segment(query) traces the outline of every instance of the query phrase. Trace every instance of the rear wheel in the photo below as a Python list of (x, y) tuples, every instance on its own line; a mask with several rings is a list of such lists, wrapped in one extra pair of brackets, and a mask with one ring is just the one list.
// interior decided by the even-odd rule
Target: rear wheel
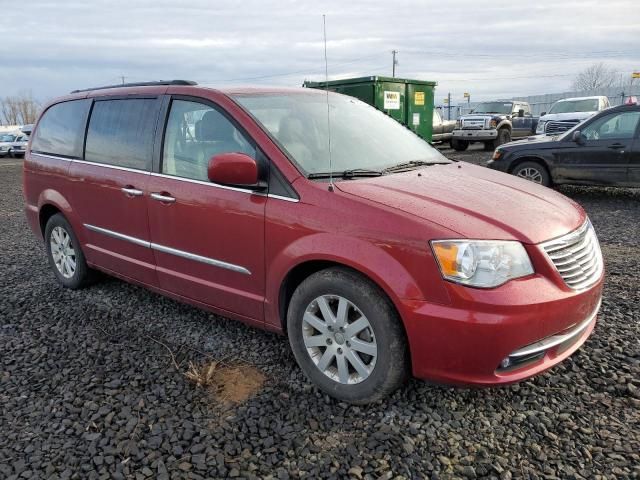
[(551, 184), (551, 179), (545, 167), (538, 162), (532, 161), (527, 161), (516, 166), (512, 172), (512, 174), (524, 179), (549, 187)]
[(450, 143), (452, 148), (456, 150), (457, 151), (464, 151), (468, 148), (469, 144), (469, 142), (461, 140), (453, 139), (452, 139)]
[(45, 244), (49, 263), (58, 281), (65, 287), (72, 289), (76, 289), (81, 288), (89, 284), (93, 276), (93, 272), (88, 267), (79, 242), (71, 226), (63, 215), (58, 213), (54, 215), (48, 220), (45, 230)]
[(298, 364), (309, 379), (325, 392), (338, 399), (356, 404), (364, 404), (380, 400), (402, 385), (409, 373), (407, 347), (403, 328), (393, 307), (380, 289), (357, 273), (341, 268), (330, 268), (316, 273), (304, 280), (293, 294), (288, 311), (287, 322), (289, 340)]

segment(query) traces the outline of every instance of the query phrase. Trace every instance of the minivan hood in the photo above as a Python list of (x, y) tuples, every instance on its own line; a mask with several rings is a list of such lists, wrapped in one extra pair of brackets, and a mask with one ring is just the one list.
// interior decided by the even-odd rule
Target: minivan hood
[(563, 235), (577, 228), (585, 221), (586, 215), (578, 204), (553, 190), (507, 174), (466, 163), (454, 163), (442, 165), (435, 165), (406, 172), (376, 177), (336, 182), (336, 186), (343, 192), (385, 205), (440, 225), (465, 238), (483, 239), (516, 240), (526, 243), (535, 244)]

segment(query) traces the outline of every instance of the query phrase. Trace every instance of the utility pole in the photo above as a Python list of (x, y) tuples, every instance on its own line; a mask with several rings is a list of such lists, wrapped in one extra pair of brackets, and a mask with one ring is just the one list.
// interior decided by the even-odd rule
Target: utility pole
[(448, 93), (447, 102), (448, 116), (448, 120), (451, 120), (451, 94), (450, 92)]
[(125, 76), (121, 76), (121, 78), (120, 76), (123, 86), (125, 82)]
[(392, 68), (392, 77), (396, 78), (395, 77), (395, 68), (398, 63), (396, 59), (396, 54), (399, 52), (396, 50), (392, 50), (393, 61)]

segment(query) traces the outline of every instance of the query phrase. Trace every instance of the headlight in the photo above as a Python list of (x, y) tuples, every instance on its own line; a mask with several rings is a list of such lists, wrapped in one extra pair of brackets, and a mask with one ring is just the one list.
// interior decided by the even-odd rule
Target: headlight
[(9, 146), (0, 146), (0, 151), (7, 151), (9, 148)]
[(462, 124), (461, 120), (459, 119), (457, 119), (455, 125), (456, 128), (461, 128)]
[(544, 133), (544, 127), (546, 122), (543, 121), (538, 123), (536, 129), (536, 133), (539, 134)]
[(533, 267), (526, 251), (521, 243), (516, 241), (451, 240), (439, 240), (431, 242), (433, 250), (443, 277), (448, 280), (465, 285), (483, 288), (490, 288), (498, 286), (510, 280), (534, 273)]

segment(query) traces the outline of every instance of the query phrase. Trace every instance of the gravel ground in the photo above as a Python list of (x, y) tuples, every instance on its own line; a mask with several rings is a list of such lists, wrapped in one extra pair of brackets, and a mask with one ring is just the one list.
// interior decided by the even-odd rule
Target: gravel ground
[[(285, 338), (208, 314), (111, 278), (83, 291), (62, 290), (49, 272), (41, 244), (30, 234), (22, 212), (20, 161), (0, 161), (0, 266), (3, 272), (0, 300), (0, 478), (322, 478), (326, 477), (379, 478), (640, 478), (640, 247), (640, 191), (592, 188), (565, 188), (561, 191), (585, 206), (600, 236), (608, 272), (601, 318), (594, 334), (579, 352), (546, 374), (514, 386), (497, 389), (461, 390), (414, 381), (382, 403), (364, 408), (338, 403), (315, 390), (298, 370)], [(239, 404), (189, 382), (184, 374), (190, 361), (197, 365), (209, 360), (217, 360), (220, 367), (241, 360), (243, 368), (227, 371), (226, 380), (233, 387), (233, 372), (252, 369), (257, 393)], [(442, 150), (446, 155), (476, 163), (485, 162), (489, 155), (473, 146), (465, 153)]]

